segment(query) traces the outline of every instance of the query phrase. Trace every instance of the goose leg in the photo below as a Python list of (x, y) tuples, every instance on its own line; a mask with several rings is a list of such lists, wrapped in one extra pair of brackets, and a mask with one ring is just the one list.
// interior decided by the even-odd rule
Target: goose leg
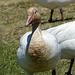
[(49, 23), (52, 22), (52, 18), (54, 10), (55, 9), (51, 9), (51, 13), (50, 18), (48, 21)]
[(72, 75), (71, 72), (74, 61), (74, 59), (71, 59), (70, 67), (68, 72), (65, 74), (69, 75)]
[(56, 75), (56, 70), (52, 70), (52, 75)]
[(61, 17), (62, 21), (64, 21), (63, 13), (63, 9), (62, 8), (60, 9)]

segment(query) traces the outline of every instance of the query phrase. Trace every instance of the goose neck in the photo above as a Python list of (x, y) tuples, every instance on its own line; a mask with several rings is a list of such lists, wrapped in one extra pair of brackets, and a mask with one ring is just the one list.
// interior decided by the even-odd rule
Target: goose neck
[(36, 30), (40, 30), (38, 31), (42, 30), (40, 29), (40, 25), (38, 24), (34, 25), (33, 23), (32, 28), (32, 35)]

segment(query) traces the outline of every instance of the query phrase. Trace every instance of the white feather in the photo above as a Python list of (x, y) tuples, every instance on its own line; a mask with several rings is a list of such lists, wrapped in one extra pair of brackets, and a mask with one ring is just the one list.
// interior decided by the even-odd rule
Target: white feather
[(55, 36), (58, 41), (59, 45), (60, 43), (61, 51), (61, 58), (65, 59), (63, 58), (69, 59), (73, 59), (74, 58), (75, 60), (75, 21), (71, 22), (69, 22), (58, 26), (56, 27), (50, 28), (47, 30), (46, 31)]

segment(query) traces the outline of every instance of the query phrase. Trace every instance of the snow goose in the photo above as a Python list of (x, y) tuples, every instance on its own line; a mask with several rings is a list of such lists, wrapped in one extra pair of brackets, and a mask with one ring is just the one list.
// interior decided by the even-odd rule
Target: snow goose
[(54, 10), (54, 9), (59, 7), (60, 9), (60, 10), (62, 21), (64, 21), (63, 12), (62, 7), (70, 4), (75, 2), (75, 0), (36, 0), (37, 3), (47, 8), (51, 9), (51, 15), (49, 21), (50, 22), (52, 22), (52, 17)]
[(73, 63), (74, 63), (75, 55), (75, 21), (71, 22), (69, 22), (58, 26), (56, 27), (51, 28), (47, 30), (46, 31), (55, 36), (58, 41), (59, 45), (60, 43), (61, 53), (61, 58), (64, 59), (71, 59), (70, 67), (68, 73), (67, 71), (67, 75), (71, 75), (71, 71)]
[(33, 75), (33, 73), (47, 71), (53, 69), (52, 74), (53, 75), (55, 75), (55, 68), (58, 61), (60, 57), (60, 48), (58, 43), (54, 36), (49, 33), (45, 31), (42, 31), (40, 27), (40, 24), (41, 20), (39, 12), (37, 8), (36, 7), (33, 7), (29, 8), (27, 12), (28, 12), (28, 18), (26, 24), (27, 25), (29, 25), (31, 22), (32, 26), (32, 32), (28, 32), (23, 35), (20, 40), (20, 45), (17, 52), (17, 56), (18, 62), (21, 67), (21, 68), (25, 70), (26, 75)]

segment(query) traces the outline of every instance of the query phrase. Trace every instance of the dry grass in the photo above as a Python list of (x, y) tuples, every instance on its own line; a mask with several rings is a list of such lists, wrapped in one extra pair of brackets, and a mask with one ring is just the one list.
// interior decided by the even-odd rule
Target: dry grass
[[(58, 14), (60, 13), (59, 9), (55, 9), (55, 11), (53, 17), (54, 22), (53, 23), (49, 23), (47, 22), (50, 14), (50, 10), (39, 5), (34, 2), (36, 1), (32, 0), (31, 1), (29, 0), (0, 0), (0, 44), (1, 42), (0, 47), (0, 75), (24, 75), (24, 71), (20, 68), (17, 62), (16, 56), (17, 50), (19, 46), (19, 40), (22, 35), (26, 32), (30, 31), (31, 30), (31, 26), (27, 27), (25, 27), (25, 23), (27, 18), (27, 12), (26, 12), (28, 8), (32, 6), (36, 6), (39, 10), (42, 18), (42, 23), (41, 28), (44, 29), (45, 29), (56, 26), (60, 24), (62, 24), (66, 22), (73, 21), (75, 20), (75, 4), (72, 4), (63, 8), (64, 12), (65, 21), (63, 23), (61, 20), (61, 16)], [(57, 75), (65, 75), (65, 71), (66, 73), (69, 67), (69, 62), (71, 61), (67, 60), (69, 61), (65, 60), (64, 61), (62, 60), (60, 61), (59, 62), (57, 66)], [(49, 72), (39, 73), (37, 74), (41, 75), (50, 75), (51, 73), (51, 71), (47, 71)], [(75, 64), (75, 62), (73, 68), (72, 73), (75, 74), (75, 67), (74, 69)]]
[(15, 4), (22, 1), (25, 2), (31, 1), (29, 0), (0, 0), (0, 5), (4, 5)]

